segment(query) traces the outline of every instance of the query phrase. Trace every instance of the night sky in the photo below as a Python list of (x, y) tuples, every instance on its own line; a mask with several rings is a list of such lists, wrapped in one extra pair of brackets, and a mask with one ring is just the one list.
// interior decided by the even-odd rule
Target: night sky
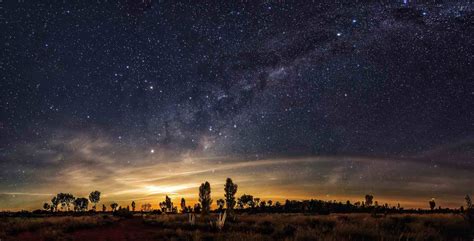
[(211, 4), (205, 1), (99, 1), (91, 4), (86, 1), (27, 1), (5, 1), (0, 4), (1, 38), (0, 79), (0, 210), (37, 209), (57, 192), (70, 192), (77, 196), (87, 196), (90, 191), (101, 190), (103, 203), (151, 202), (155, 208), (165, 195), (196, 201), (199, 183), (210, 180), (214, 200), (222, 196), (225, 177), (232, 177), (239, 186), (238, 196), (249, 193), (267, 200), (301, 199), (360, 200), (369, 192), (380, 202), (427, 208), (429, 199), (435, 198), (441, 206), (460, 207), (466, 194), (474, 194), (474, 4), (467, 2), (404, 3), (400, 1), (360, 1), (356, 3), (309, 1), (219, 1)]

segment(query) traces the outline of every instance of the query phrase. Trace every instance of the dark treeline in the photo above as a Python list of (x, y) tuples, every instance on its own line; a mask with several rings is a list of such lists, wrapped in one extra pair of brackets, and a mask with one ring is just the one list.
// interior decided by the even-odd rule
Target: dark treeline
[[(368, 194), (363, 197), (363, 200), (352, 203), (350, 201), (342, 202), (317, 200), (313, 199), (309, 200), (287, 200), (283, 202), (268, 200), (263, 200), (252, 195), (246, 194), (236, 197), (238, 185), (233, 183), (232, 179), (227, 178), (224, 188), (224, 198), (216, 200), (217, 208), (211, 211), (213, 200), (211, 197), (211, 186), (209, 182), (202, 183), (199, 189), (199, 202), (191, 206), (186, 204), (186, 200), (181, 197), (180, 204), (180, 209), (173, 203), (170, 197), (166, 195), (164, 201), (158, 203), (159, 209), (152, 209), (152, 204), (148, 203), (143, 203), (138, 211), (135, 201), (124, 207), (120, 206), (116, 202), (112, 202), (108, 208), (104, 203), (98, 211), (97, 205), (100, 201), (101, 192), (97, 191), (91, 192), (88, 198), (81, 197), (77, 198), (69, 193), (59, 193), (51, 199), (51, 203), (43, 203), (43, 210), (36, 210), (32, 212), (23, 211), (21, 212), (2, 212), (0, 215), (5, 216), (45, 214), (56, 215), (83, 215), (87, 213), (92, 214), (96, 212), (109, 212), (119, 216), (130, 216), (135, 212), (149, 213), (159, 214), (164, 213), (169, 214), (180, 213), (192, 213), (206, 215), (212, 212), (216, 212), (221, 213), (225, 211), (229, 215), (245, 213), (303, 213), (316, 214), (345, 213), (372, 213), (373, 215), (399, 213), (417, 213), (421, 214), (432, 213), (466, 213), (468, 217), (473, 218), (473, 208), (472, 201), (469, 195), (464, 196), (466, 205), (456, 209), (444, 208), (437, 205), (434, 199), (427, 201), (427, 209), (405, 209), (399, 204), (392, 206), (386, 203), (381, 205), (375, 200), (373, 195)], [(93, 204), (89, 210), (89, 203)]]

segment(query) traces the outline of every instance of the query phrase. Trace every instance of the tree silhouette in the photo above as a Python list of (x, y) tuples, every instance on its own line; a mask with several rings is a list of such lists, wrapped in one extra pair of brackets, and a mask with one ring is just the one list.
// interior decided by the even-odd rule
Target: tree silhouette
[(281, 208), (281, 203), (278, 201), (276, 201), (275, 206), (277, 210)]
[(102, 209), (103, 212), (106, 212), (106, 208), (105, 204), (103, 204)]
[(159, 205), (162, 212), (166, 212), (166, 202), (164, 201), (162, 202), (160, 202)]
[(171, 202), (171, 198), (170, 198), (166, 195), (165, 199), (165, 203), (167, 212), (172, 212), (173, 210), (173, 203)]
[(469, 195), (466, 195), (465, 197), (466, 205), (466, 209), (469, 210), (473, 209), (473, 206), (471, 198)]
[(58, 202), (64, 207), (65, 206), (67, 207), (67, 211), (71, 210), (70, 209), (70, 204), (74, 202), (75, 199), (73, 195), (69, 193), (58, 193), (56, 199), (57, 197)]
[(111, 204), (110, 205), (110, 206), (112, 210), (112, 212), (116, 211), (116, 210), (118, 206), (118, 204), (114, 202)]
[(268, 200), (267, 204), (268, 202), (268, 206), (270, 206), (271, 207), (273, 203), (273, 201), (272, 200)]
[(200, 209), (202, 209), (200, 204), (198, 203), (197, 202), (194, 206), (194, 213), (201, 213), (202, 210)]
[(135, 212), (136, 204), (133, 200), (131, 204), (132, 210), (134, 212)]
[(368, 194), (366, 195), (365, 196), (365, 203), (367, 206), (371, 206), (373, 202), (373, 195)]
[(235, 197), (235, 195), (237, 191), (238, 185), (233, 183), (232, 179), (231, 178), (227, 178), (226, 181), (226, 183), (224, 187), (224, 193), (226, 205), (226, 207), (228, 214), (232, 214), (233, 212), (233, 210), (236, 204)]
[(151, 206), (153, 206), (149, 203), (146, 203), (142, 204), (142, 211), (147, 212), (151, 210)]
[(435, 200), (433, 197), (429, 202), (430, 209), (433, 210), (434, 210), (434, 209), (436, 206)]
[(255, 199), (254, 197), (253, 207), (252, 208), (256, 207), (254, 206), (259, 206), (260, 200), (260, 198), (256, 197)]
[(100, 201), (100, 197), (101, 193), (100, 192), (96, 190), (96, 191), (91, 192), (89, 196), (89, 199), (91, 203), (94, 203), (93, 209), (94, 211), (96, 210), (96, 206), (99, 201)]
[(180, 205), (181, 207), (182, 213), (186, 213), (187, 211), (186, 202), (184, 198), (182, 198), (181, 201)]
[(89, 201), (87, 198), (78, 198), (73, 201), (74, 206), (74, 210), (77, 211), (86, 211), (88, 207)]
[(243, 194), (238, 200), (239, 206), (242, 208), (248, 207), (252, 207), (253, 208), (255, 206), (254, 199), (252, 195)]
[(199, 189), (199, 202), (201, 203), (202, 209), (202, 214), (206, 215), (209, 213), (211, 204), (212, 204), (211, 193), (211, 188), (209, 182), (206, 181), (205, 183), (202, 183)]
[(165, 199), (166, 200), (160, 203), (159, 204), (160, 207), (162, 212), (169, 213), (175, 213), (177, 209), (178, 208), (174, 207), (172, 201), (171, 203), (171, 198), (170, 198), (166, 195)]
[(57, 196), (56, 196), (52, 198), (51, 201), (52, 204), (51, 204), (53, 211), (57, 211), (57, 209), (59, 202), (59, 198), (58, 200)]
[(219, 209), (217, 210), (222, 211), (225, 204), (225, 203), (224, 199), (219, 199), (216, 201), (218, 208)]
[(51, 209), (51, 205), (48, 203), (44, 203), (43, 205), (43, 209), (47, 211)]

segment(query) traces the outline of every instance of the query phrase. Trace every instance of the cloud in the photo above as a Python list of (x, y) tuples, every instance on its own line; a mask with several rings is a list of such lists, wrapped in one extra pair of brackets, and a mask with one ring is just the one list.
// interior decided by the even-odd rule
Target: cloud
[[(458, 203), (451, 201), (469, 192), (468, 188), (474, 184), (471, 177), (472, 169), (460, 170), (444, 164), (437, 167), (425, 162), (420, 162), (411, 158), (403, 159), (349, 156), (330, 156), (272, 157), (264, 159), (255, 159), (255, 157), (221, 156), (209, 155), (203, 152), (188, 152), (178, 155), (158, 147), (153, 155), (146, 148), (136, 149), (123, 145), (113, 145), (107, 136), (93, 136), (81, 133), (66, 139), (52, 140), (54, 150), (42, 152), (45, 156), (39, 158), (54, 157), (49, 153), (58, 153), (60, 149), (64, 156), (64, 161), (44, 162), (32, 170), (32, 182), (14, 188), (4, 185), (0, 186), (3, 202), (2, 209), (34, 208), (49, 200), (54, 193), (69, 192), (77, 196), (86, 196), (93, 190), (101, 190), (103, 202), (117, 201), (126, 203), (132, 200), (155, 203), (167, 194), (174, 198), (185, 197), (192, 202), (197, 200), (198, 186), (205, 181), (211, 182), (214, 197), (222, 196), (225, 178), (230, 177), (239, 185), (239, 195), (243, 193), (251, 193), (266, 199), (292, 198), (343, 199), (357, 200), (367, 193), (373, 193), (377, 199), (394, 202), (399, 200), (423, 205), (426, 198), (436, 196), (440, 201), (449, 200), (451, 205)], [(24, 200), (18, 201), (23, 196), (36, 196), (30, 201)], [(45, 177), (39, 173), (49, 173)]]

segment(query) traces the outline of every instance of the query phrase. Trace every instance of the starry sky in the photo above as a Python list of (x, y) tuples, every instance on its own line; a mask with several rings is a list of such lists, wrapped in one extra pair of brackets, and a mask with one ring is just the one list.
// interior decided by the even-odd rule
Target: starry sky
[(468, 1), (432, 1), (428, 3), (404, 1), (321, 1), (223, 1), (211, 3), (206, 1), (131, 0), (90, 2), (84, 1), (1, 1), (0, 12), (2, 47), (0, 61), (0, 210), (38, 209), (57, 192), (70, 192), (77, 196), (84, 196), (96, 189), (102, 191), (102, 203), (151, 202), (155, 208), (166, 194), (196, 201), (199, 183), (210, 181), (214, 200), (223, 196), (223, 185), (227, 176), (240, 185), (237, 195), (250, 193), (263, 199), (282, 200), (286, 199), (361, 200), (366, 193), (372, 193), (378, 201), (410, 207), (428, 207), (427, 201), (434, 197), (441, 206), (460, 207), (466, 194), (473, 195), (474, 179), (474, 5)]

